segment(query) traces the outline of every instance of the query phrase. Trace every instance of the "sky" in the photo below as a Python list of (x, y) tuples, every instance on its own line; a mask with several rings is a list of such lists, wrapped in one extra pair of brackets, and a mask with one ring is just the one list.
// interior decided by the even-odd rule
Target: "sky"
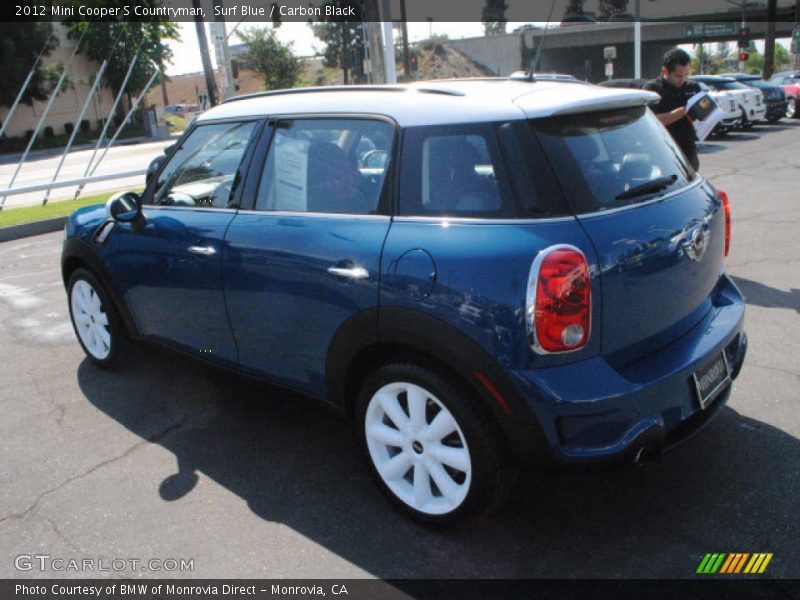
[[(181, 34), (181, 42), (169, 42), (174, 55), (173, 64), (167, 67), (167, 75), (178, 75), (202, 70), (196, 31), (194, 23), (180, 22), (178, 24)], [(482, 36), (484, 32), (483, 24), (479, 22), (462, 22), (446, 23), (408, 22), (409, 38), (412, 42), (429, 38), (429, 29), (434, 34), (447, 34), (451, 39)], [(299, 56), (310, 56), (324, 49), (324, 44), (315, 37), (311, 29), (306, 23), (292, 22), (285, 22), (276, 30), (279, 39), (284, 43), (292, 42), (295, 53)], [(265, 23), (252, 24), (242, 23), (240, 28), (245, 29), (252, 27), (271, 27), (271, 24)], [(207, 33), (212, 63), (216, 66), (209, 33)], [(230, 37), (229, 44), (233, 45), (241, 42), (235, 33)], [(513, 30), (518, 24), (509, 22), (508, 31)], [(226, 23), (228, 33), (236, 23)]]
[[(168, 43), (174, 54), (173, 63), (167, 67), (168, 76), (201, 71), (202, 66), (194, 23), (180, 22), (181, 41)], [(409, 40), (412, 42), (427, 39), (430, 34), (446, 34), (452, 39), (483, 36), (484, 32), (483, 22), (408, 22)], [(314, 36), (311, 29), (306, 23), (294, 22), (285, 22), (276, 30), (279, 38), (283, 43), (292, 42), (295, 53), (299, 56), (309, 56), (323, 50), (325, 45)], [(251, 27), (271, 27), (271, 24), (265, 23), (252, 24), (242, 23), (240, 27), (244, 29)], [(207, 30), (207, 36), (212, 62), (216, 66), (210, 35)], [(507, 31), (511, 31), (524, 23), (508, 22)], [(229, 43), (233, 45), (241, 42), (235, 32), (230, 38)], [(756, 48), (763, 53), (763, 41), (756, 41)], [(790, 44), (788, 39), (777, 40), (788, 49)], [(236, 23), (226, 23), (229, 33)], [(691, 54), (692, 46), (684, 46)], [(545, 23), (535, 23), (541, 27)]]

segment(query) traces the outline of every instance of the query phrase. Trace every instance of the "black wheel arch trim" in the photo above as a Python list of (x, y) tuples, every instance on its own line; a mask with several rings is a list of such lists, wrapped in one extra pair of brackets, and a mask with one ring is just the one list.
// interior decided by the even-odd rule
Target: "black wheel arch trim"
[(85, 266), (102, 284), (114, 303), (124, 323), (127, 332), (131, 338), (141, 339), (138, 329), (120, 293), (107, 269), (91, 247), (85, 242), (78, 238), (68, 238), (64, 243), (61, 260), (62, 279), (66, 290), (69, 283), (69, 278), (73, 270), (70, 265), (75, 261)]
[[(385, 349), (415, 353), (441, 364), (458, 375), (498, 418), (515, 422), (535, 422), (535, 417), (513, 384), (493, 357), (469, 337), (452, 325), (417, 310), (399, 307), (375, 307), (358, 313), (343, 323), (332, 340), (326, 357), (325, 374), (329, 401), (342, 409), (349, 410), (353, 398), (348, 396), (354, 366), (368, 354), (373, 351), (379, 354)], [(475, 371), (484, 374), (507, 402), (510, 412), (505, 411), (476, 376)]]

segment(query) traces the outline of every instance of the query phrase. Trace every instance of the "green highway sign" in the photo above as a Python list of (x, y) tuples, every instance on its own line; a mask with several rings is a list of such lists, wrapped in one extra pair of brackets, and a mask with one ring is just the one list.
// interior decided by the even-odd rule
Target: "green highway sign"
[(684, 25), (684, 37), (692, 39), (702, 39), (719, 36), (731, 36), (736, 34), (739, 26), (735, 23), (722, 22), (724, 23), (689, 23)]

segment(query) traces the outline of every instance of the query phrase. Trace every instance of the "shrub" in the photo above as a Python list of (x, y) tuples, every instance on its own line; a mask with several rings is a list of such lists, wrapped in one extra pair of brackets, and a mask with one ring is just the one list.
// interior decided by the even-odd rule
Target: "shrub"
[(84, 133), (88, 133), (90, 130), (90, 124), (89, 120), (85, 119), (82, 119), (80, 123), (80, 131)]
[(73, 133), (74, 128), (74, 124), (70, 122), (68, 122), (64, 124), (64, 125), (65, 132), (69, 135)]
[(43, 131), (43, 134), (45, 138), (50, 138), (54, 137), (55, 134), (53, 128), (50, 126), (46, 126)]
[(26, 141), (28, 141), (32, 138), (34, 131), (31, 129), (28, 130), (27, 129), (24, 135)]

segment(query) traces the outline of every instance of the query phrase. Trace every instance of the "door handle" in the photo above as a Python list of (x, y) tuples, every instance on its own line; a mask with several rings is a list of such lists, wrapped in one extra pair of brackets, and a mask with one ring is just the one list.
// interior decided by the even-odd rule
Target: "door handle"
[(331, 266), (326, 270), (331, 274), (340, 277), (356, 280), (361, 280), (369, 278), (369, 272), (364, 267), (352, 267), (348, 268)]
[(216, 254), (216, 249), (212, 246), (190, 246), (188, 249), (189, 252), (200, 255), (209, 256)]

